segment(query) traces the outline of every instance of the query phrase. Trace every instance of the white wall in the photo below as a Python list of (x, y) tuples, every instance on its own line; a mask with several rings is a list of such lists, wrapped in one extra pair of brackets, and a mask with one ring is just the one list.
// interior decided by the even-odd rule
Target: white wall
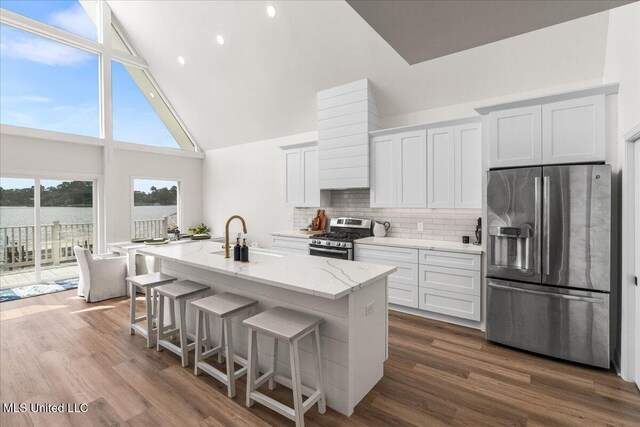
[[(293, 223), (293, 209), (284, 207), (284, 180), (281, 145), (312, 141), (317, 139), (316, 131), (234, 146), (206, 152), (203, 167), (203, 216), (206, 224), (212, 225), (214, 235), (223, 235), (226, 219), (235, 214), (241, 215), (246, 220), (248, 231), (248, 242), (258, 242), (261, 247), (270, 247), (270, 233), (274, 231), (291, 230)], [(230, 229), (232, 236), (241, 231), (240, 221), (235, 221)]]
[[(106, 200), (105, 207), (106, 223), (114, 227), (107, 231), (108, 240), (121, 241), (131, 239), (131, 177), (140, 177), (173, 180), (180, 180), (181, 214), (181, 230), (202, 222), (202, 159), (191, 158), (138, 151), (115, 149), (113, 159), (113, 165), (115, 172), (113, 187), (114, 200)], [(6, 134), (0, 134), (0, 175), (21, 175), (32, 176), (36, 174), (61, 178), (76, 176), (101, 180), (103, 175), (103, 147), (69, 142), (47, 140)], [(100, 194), (104, 191), (99, 184), (97, 190)]]
[(49, 141), (33, 138), (3, 134), (0, 134), (0, 173), (15, 172), (30, 172), (37, 171), (44, 174), (70, 173), (75, 174), (102, 174), (102, 146), (83, 145), (65, 142)]

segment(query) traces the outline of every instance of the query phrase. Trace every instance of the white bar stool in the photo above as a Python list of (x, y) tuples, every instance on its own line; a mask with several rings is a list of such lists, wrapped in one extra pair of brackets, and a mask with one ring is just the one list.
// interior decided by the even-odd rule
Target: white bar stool
[[(187, 280), (183, 280), (156, 287), (155, 291), (158, 295), (159, 308), (157, 310), (158, 315), (157, 320), (158, 325), (157, 330), (157, 336), (156, 347), (159, 352), (163, 347), (180, 356), (183, 368), (188, 366), (188, 352), (195, 348), (195, 343), (188, 344), (188, 338), (196, 338), (187, 334), (186, 323), (186, 305), (187, 299), (210, 289), (208, 286), (203, 285)], [(170, 308), (170, 323), (168, 326), (164, 324), (164, 310), (165, 298), (169, 300)], [(179, 333), (180, 345), (176, 345), (165, 339), (172, 337)], [(177, 301), (179, 325), (176, 329), (176, 315), (173, 307)]]
[[(319, 326), (323, 319), (308, 314), (280, 307), (275, 307), (244, 320), (243, 324), (249, 328), (247, 385), (246, 404), (249, 408), (256, 401), (290, 419), (295, 421), (297, 427), (304, 427), (304, 413), (317, 402), (319, 412), (323, 415), (326, 411), (326, 405), (324, 389), (324, 381), (321, 360)], [(299, 349), (299, 341), (313, 332), (312, 348), (316, 358), (316, 391), (301, 384)], [(270, 370), (258, 378), (257, 347), (257, 332), (270, 336), (274, 338), (274, 352), (271, 362)], [(269, 380), (269, 389), (274, 390), (276, 382), (291, 388), (293, 392), (294, 402), (293, 409), (265, 395), (256, 389)], [(278, 340), (288, 341), (290, 354), (291, 379), (277, 374), (277, 368)], [(308, 396), (303, 402), (303, 395)]]
[[(196, 376), (200, 374), (200, 370), (204, 371), (226, 385), (228, 389), (228, 396), (232, 398), (236, 396), (235, 380), (245, 374), (247, 370), (247, 360), (236, 355), (233, 349), (233, 344), (231, 318), (251, 311), (258, 301), (231, 293), (226, 292), (193, 301), (190, 303), (196, 310), (195, 359), (195, 365), (194, 372)], [(217, 347), (202, 352), (202, 346), (212, 347), (208, 328), (209, 322), (209, 315), (215, 316), (221, 320), (220, 343)], [(226, 374), (203, 360), (216, 354), (218, 355), (218, 362), (221, 362), (221, 355), (223, 351), (226, 361)], [(236, 371), (234, 365), (234, 361), (241, 365), (240, 369)]]
[[(155, 308), (156, 295), (153, 289), (157, 286), (173, 282), (177, 278), (162, 273), (156, 272), (128, 277), (126, 279), (129, 285), (130, 303), (130, 334), (132, 335), (137, 332), (147, 339), (147, 348), (153, 347), (154, 336), (153, 332), (154, 330), (153, 321), (156, 315)], [(146, 311), (146, 316), (136, 317), (136, 298), (138, 288), (142, 289), (145, 293)], [(142, 325), (136, 324), (146, 320), (147, 324), (146, 330)]]

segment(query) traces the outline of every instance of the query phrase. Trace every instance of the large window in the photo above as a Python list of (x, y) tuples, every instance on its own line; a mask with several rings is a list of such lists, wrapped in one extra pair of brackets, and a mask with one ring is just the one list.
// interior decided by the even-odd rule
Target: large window
[(88, 136), (98, 137), (100, 132), (99, 119), (99, 87), (98, 56), (34, 34), (1, 24), (0, 29), (0, 123), (5, 124)]
[[(54, 0), (24, 1), (0, 0), (2, 9), (0, 29), (0, 124), (100, 138), (107, 144), (116, 141), (195, 151), (196, 147), (148, 73), (147, 65), (127, 42), (107, 3), (88, 0)], [(102, 80), (110, 73), (100, 71), (105, 64), (112, 67), (111, 86)], [(97, 28), (110, 27), (110, 33), (101, 35)], [(101, 123), (113, 127), (101, 129)], [(103, 44), (110, 44), (112, 49), (105, 49)]]
[(133, 179), (133, 230), (134, 238), (140, 238), (165, 237), (171, 232), (178, 228), (179, 220), (178, 216), (179, 208), (179, 199), (178, 195), (179, 181), (170, 181), (150, 179)]
[(193, 150), (193, 146), (184, 132), (162, 100), (143, 70), (113, 61), (112, 66), (113, 120), (113, 132), (115, 140), (173, 148), (180, 148)]
[(82, 4), (77, 0), (1, 0), (0, 5), (3, 8), (41, 22), (48, 24), (94, 41), (97, 41), (97, 1), (91, 1), (83, 0)]

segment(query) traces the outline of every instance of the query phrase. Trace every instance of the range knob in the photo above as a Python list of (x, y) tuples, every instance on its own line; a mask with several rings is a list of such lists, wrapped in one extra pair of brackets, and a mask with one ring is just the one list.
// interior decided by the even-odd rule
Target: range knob
[(313, 244), (317, 243), (318, 242), (314, 239), (310, 242)]
[(326, 244), (328, 246), (332, 245), (331, 244), (330, 241), (326, 241), (325, 245)]

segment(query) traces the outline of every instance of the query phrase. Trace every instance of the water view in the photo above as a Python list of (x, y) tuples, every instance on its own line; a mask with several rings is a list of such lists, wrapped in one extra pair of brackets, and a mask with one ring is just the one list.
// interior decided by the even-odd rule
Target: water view
[[(93, 222), (93, 207), (41, 207), (41, 224), (45, 225), (58, 221), (62, 224), (87, 224)], [(33, 225), (34, 207), (12, 207), (4, 206), (0, 208), (0, 228)], [(164, 216), (170, 217), (170, 222), (175, 221), (177, 210), (177, 205), (170, 205), (166, 206), (135, 206), (133, 214), (135, 220), (155, 220), (160, 219)]]

